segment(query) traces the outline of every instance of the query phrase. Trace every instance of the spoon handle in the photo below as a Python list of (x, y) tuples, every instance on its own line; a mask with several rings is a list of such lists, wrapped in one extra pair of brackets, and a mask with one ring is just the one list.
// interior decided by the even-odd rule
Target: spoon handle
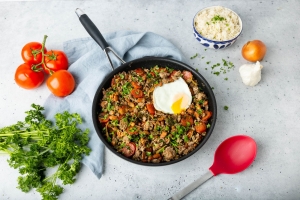
[(179, 200), (188, 194), (201, 185), (212, 177), (213, 177), (213, 173), (212, 175), (211, 171), (209, 171), (207, 172), (199, 178), (184, 188), (179, 191), (170, 198), (167, 200)]

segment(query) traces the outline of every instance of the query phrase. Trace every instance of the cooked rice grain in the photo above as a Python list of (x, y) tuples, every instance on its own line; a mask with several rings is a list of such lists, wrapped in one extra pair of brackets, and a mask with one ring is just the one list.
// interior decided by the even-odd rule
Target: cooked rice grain
[(224, 7), (219, 6), (215, 6), (208, 9), (206, 9), (200, 12), (195, 16), (194, 23), (196, 30), (204, 37), (208, 39), (219, 41), (224, 41), (229, 40), (234, 38), (240, 33), (241, 29), (241, 25), (239, 19), (239, 18), (235, 13), (228, 9)]

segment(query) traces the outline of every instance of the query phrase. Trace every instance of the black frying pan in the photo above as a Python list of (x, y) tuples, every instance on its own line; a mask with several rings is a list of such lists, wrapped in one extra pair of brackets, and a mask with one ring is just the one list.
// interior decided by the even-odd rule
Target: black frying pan
[[(78, 16), (80, 21), (84, 27), (90, 35), (100, 46), (103, 49), (109, 60), (113, 71), (109, 73), (104, 80), (99, 86), (96, 92), (93, 100), (92, 109), (92, 117), (95, 129), (99, 137), (108, 149), (121, 158), (130, 162), (137, 164), (149, 166), (160, 166), (172, 164), (183, 160), (190, 156), (200, 149), (206, 142), (209, 138), (213, 131), (216, 122), (217, 114), (217, 106), (214, 94), (210, 86), (203, 76), (191, 67), (179, 61), (171, 59), (159, 57), (146, 57), (138, 59), (133, 60), (128, 62), (123, 61), (113, 50), (107, 43), (100, 32), (94, 24), (87, 15), (77, 8), (76, 13)], [(211, 126), (208, 130), (206, 135), (199, 144), (193, 151), (186, 155), (176, 160), (171, 161), (167, 162), (155, 163), (146, 163), (128, 158), (123, 155), (115, 150), (112, 145), (108, 142), (104, 136), (105, 134), (102, 130), (102, 128), (98, 120), (98, 115), (101, 111), (100, 102), (103, 97), (102, 90), (110, 87), (113, 76), (123, 71), (127, 71), (142, 67), (143, 68), (151, 68), (157, 65), (163, 67), (167, 67), (182, 71), (187, 70), (191, 72), (198, 82), (200, 87), (204, 91), (208, 98), (210, 112), (211, 110), (213, 114), (209, 122)], [(111, 60), (109, 56), (108, 52), (111, 52), (121, 61), (122, 65), (114, 69)]]

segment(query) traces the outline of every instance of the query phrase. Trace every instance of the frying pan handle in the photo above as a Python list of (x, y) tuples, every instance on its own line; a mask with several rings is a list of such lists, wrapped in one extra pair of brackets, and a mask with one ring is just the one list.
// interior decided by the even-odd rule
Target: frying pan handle
[(77, 8), (75, 11), (75, 12), (79, 18), (79, 19), (81, 23), (89, 34), (99, 45), (104, 51), (110, 63), (112, 70), (114, 70), (114, 67), (111, 59), (109, 55), (109, 52), (113, 53), (114, 56), (118, 58), (119, 61), (123, 64), (127, 63), (109, 46), (104, 38), (98, 29), (95, 25), (90, 19), (81, 9)]
[(104, 38), (98, 29), (95, 25), (90, 19), (81, 9), (77, 8), (75, 11), (77, 15), (78, 16), (81, 23), (89, 34), (99, 45), (103, 50), (109, 46)]

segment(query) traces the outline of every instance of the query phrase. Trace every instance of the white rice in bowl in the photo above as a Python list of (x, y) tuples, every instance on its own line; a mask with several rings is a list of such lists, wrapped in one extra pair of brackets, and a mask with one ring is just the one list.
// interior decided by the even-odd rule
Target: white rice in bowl
[(229, 40), (234, 38), (239, 34), (241, 30), (241, 26), (238, 15), (229, 9), (226, 8), (221, 6), (213, 6), (203, 10), (196, 14), (195, 18), (194, 19), (194, 25), (196, 30), (204, 37), (211, 40), (220, 41), (224, 41)]

